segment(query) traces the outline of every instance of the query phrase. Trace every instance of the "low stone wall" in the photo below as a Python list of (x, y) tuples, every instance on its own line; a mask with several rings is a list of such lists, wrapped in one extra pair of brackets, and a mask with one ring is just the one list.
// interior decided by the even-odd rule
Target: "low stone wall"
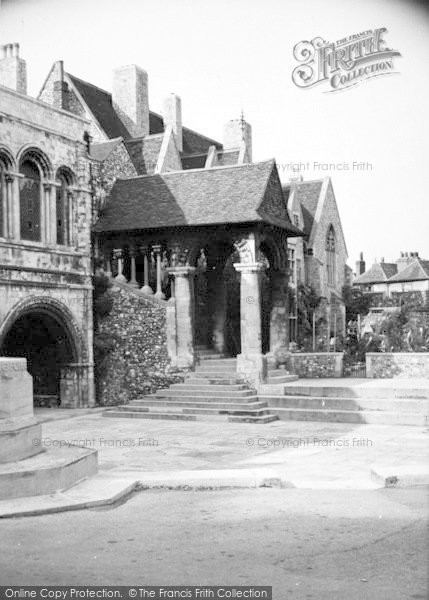
[(429, 353), (366, 353), (366, 368), (367, 378), (392, 378), (396, 377), (403, 378), (424, 378), (429, 379)]
[(183, 380), (183, 374), (177, 369), (171, 368), (167, 350), (166, 317), (167, 303), (145, 298), (122, 286), (113, 285), (106, 293), (113, 298), (113, 308), (109, 315), (100, 321), (99, 331), (113, 341), (113, 348), (107, 356), (98, 375), (97, 387), (98, 403), (105, 406), (122, 404), (175, 383)]
[(301, 378), (333, 378), (342, 377), (343, 369), (343, 353), (337, 352), (321, 353), (292, 353), (290, 356), (290, 370)]

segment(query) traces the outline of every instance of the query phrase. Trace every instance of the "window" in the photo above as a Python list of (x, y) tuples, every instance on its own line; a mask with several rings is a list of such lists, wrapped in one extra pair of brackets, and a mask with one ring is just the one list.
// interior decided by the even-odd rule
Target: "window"
[(20, 180), (20, 231), (21, 239), (36, 241), (41, 241), (41, 178), (40, 171), (36, 163), (30, 160), (25, 160), (21, 165), (20, 171), (23, 176)]
[(60, 184), (56, 192), (56, 243), (62, 245), (70, 245), (70, 198), (69, 183), (65, 175), (60, 174), (58, 179)]
[(293, 224), (297, 227), (299, 227), (299, 215), (298, 213), (294, 213), (293, 216)]
[(326, 255), (327, 277), (327, 282), (329, 286), (334, 286), (336, 282), (336, 252), (335, 233), (333, 227), (331, 226), (328, 231), (326, 242)]
[(291, 283), (295, 283), (295, 249), (289, 248), (288, 249), (288, 266), (289, 276)]

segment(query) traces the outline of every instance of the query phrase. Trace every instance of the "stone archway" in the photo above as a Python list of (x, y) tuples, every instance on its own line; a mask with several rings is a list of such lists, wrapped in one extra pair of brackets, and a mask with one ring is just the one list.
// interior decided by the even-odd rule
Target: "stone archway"
[(17, 304), (10, 312), (0, 328), (0, 355), (12, 357), (23, 357), (27, 358), (28, 370), (33, 378), (34, 395), (36, 403), (66, 406), (88, 404), (92, 398), (87, 396), (89, 386), (82, 384), (88, 375), (71, 376), (71, 372), (82, 371), (82, 367), (87, 367), (88, 353), (83, 337), (73, 316), (68, 308), (60, 302), (48, 297), (31, 297)]

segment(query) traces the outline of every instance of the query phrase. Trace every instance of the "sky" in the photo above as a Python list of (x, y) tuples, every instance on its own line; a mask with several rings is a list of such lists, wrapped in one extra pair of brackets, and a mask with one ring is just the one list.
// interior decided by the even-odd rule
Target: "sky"
[[(301, 163), (301, 174), (305, 180), (331, 177), (348, 247), (349, 264), (353, 267), (361, 250), (369, 266), (383, 257), (387, 261), (395, 260), (401, 251), (415, 251), (429, 260), (429, 195), (423, 175), (428, 172), (429, 126), (427, 115), (429, 103), (429, 3), (400, 0), (194, 0), (0, 0), (0, 43), (20, 42), (22, 56), (27, 61), (29, 93), (36, 96), (53, 62), (62, 59), (67, 71), (110, 91), (112, 70), (118, 66), (135, 62), (149, 73), (149, 98), (151, 110), (161, 112), (162, 100), (170, 91), (181, 95), (183, 124), (222, 142), (224, 124), (230, 119), (238, 118), (242, 110), (253, 131), (253, 157), (255, 161), (275, 157), (283, 182), (294, 176), (292, 164)], [(293, 84), (292, 72), (298, 64), (293, 55), (293, 48), (299, 42), (319, 36), (330, 42), (379, 27), (386, 27), (385, 44), (402, 55), (394, 59), (395, 74), (371, 79), (340, 92), (328, 93), (329, 85), (321, 84), (305, 89)], [(365, 163), (360, 169), (352, 163)]]

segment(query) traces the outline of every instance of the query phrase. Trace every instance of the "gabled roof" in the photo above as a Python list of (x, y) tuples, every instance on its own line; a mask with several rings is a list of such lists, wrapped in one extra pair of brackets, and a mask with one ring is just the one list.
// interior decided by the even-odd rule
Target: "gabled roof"
[(354, 279), (353, 284), (358, 284), (360, 285), (365, 284), (382, 283), (387, 281), (397, 273), (397, 267), (396, 263), (389, 263), (384, 262), (373, 264), (369, 270), (358, 276)]
[(398, 282), (414, 281), (425, 280), (429, 280), (429, 261), (423, 260), (417, 257), (417, 259), (398, 272), (389, 279), (389, 283)]
[(298, 235), (301, 233), (289, 221), (274, 160), (264, 162), (255, 164), (251, 169), (246, 165), (197, 170), (188, 170), (117, 180), (98, 222), (95, 227), (96, 231), (142, 230), (146, 229), (185, 226), (198, 226), (218, 224), (256, 222), (261, 221), (276, 225)]
[[(106, 134), (110, 138), (122, 137), (127, 140), (132, 137), (130, 133), (117, 115), (112, 103), (112, 97), (111, 93), (67, 73), (70, 80)], [(183, 154), (191, 154), (208, 152), (209, 146), (214, 145), (220, 150), (222, 148), (222, 144), (190, 129), (186, 127), (182, 127), (183, 145)], [(156, 135), (164, 132), (164, 125), (162, 116), (150, 110), (149, 115), (149, 135)]]
[(153, 174), (157, 163), (163, 139), (163, 133), (143, 137), (145, 138), (131, 139), (125, 141), (125, 145), (136, 170), (139, 175)]
[(123, 139), (120, 137), (109, 140), (110, 141), (92, 144), (91, 143), (90, 150), (90, 156), (93, 160), (102, 161), (106, 160), (111, 153), (118, 145), (122, 143)]
[(110, 138), (116, 138), (118, 137), (129, 138), (130, 134), (122, 122), (117, 115), (112, 104), (112, 96), (107, 92), (68, 73), (66, 74), (106, 134)]
[(304, 232), (307, 237), (309, 237), (312, 229), (323, 183), (323, 180), (295, 182), (285, 185), (283, 188), (284, 193), (288, 196), (292, 191), (294, 193), (297, 200), (301, 204), (304, 222)]

